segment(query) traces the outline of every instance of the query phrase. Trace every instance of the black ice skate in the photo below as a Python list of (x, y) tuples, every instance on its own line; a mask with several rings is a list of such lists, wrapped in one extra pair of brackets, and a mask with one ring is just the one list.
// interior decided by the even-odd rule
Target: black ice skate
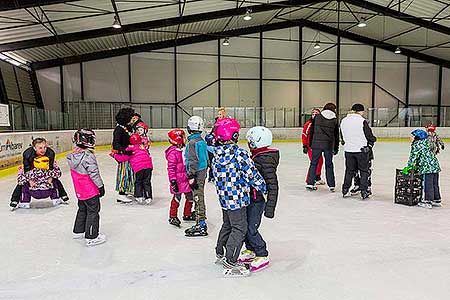
[(368, 200), (370, 195), (369, 192), (365, 191), (361, 191), (361, 196), (362, 200)]
[(351, 195), (353, 196), (357, 194), (361, 191), (359, 186), (354, 186), (350, 191)]
[(208, 235), (207, 230), (207, 226), (205, 225), (197, 224), (185, 230), (185, 236), (188, 237), (197, 237), (206, 236)]
[(318, 188), (314, 185), (308, 185), (310, 184), (306, 185), (306, 189), (309, 191), (316, 191), (317, 189)]
[(174, 218), (170, 218), (169, 220), (169, 224), (179, 228), (181, 227), (181, 221), (176, 217)]
[(18, 201), (11, 201), (10, 204), (10, 210), (13, 211), (17, 209), (18, 207)]
[(196, 219), (196, 215), (195, 212), (192, 212), (190, 216), (183, 216), (183, 221), (194, 221), (195, 223)]

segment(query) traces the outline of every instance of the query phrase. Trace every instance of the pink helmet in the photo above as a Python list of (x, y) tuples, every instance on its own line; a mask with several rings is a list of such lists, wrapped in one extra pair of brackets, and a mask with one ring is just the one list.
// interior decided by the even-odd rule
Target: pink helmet
[(232, 118), (221, 118), (223, 119), (218, 119), (214, 126), (214, 135), (218, 141), (232, 141), (237, 142), (239, 137), (240, 124), (234, 119)]

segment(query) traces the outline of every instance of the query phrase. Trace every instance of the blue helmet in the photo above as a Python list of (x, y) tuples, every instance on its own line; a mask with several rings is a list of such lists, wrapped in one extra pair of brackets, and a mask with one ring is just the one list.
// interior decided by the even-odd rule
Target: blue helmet
[(215, 136), (213, 134), (209, 134), (205, 136), (205, 140), (208, 146), (209, 145), (213, 145), (215, 141)]
[(426, 139), (428, 136), (427, 132), (421, 129), (416, 129), (411, 132), (412, 137), (413, 136), (416, 137), (420, 140)]
[(261, 126), (257, 126), (249, 129), (246, 136), (247, 140), (249, 144), (250, 148), (254, 149), (271, 146), (272, 142), (272, 133), (268, 128)]

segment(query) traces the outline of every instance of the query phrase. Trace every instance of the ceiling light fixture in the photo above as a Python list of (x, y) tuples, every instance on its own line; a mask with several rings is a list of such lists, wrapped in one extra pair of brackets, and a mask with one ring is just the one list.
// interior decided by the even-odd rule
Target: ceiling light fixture
[(320, 43), (320, 41), (316, 41), (313, 47), (315, 49), (320, 49), (321, 48)]
[(112, 27), (116, 29), (120, 29), (121, 28), (121, 24), (120, 23), (117, 15), (114, 16), (114, 21), (112, 25)]
[(227, 36), (222, 43), (223, 46), (229, 46), (230, 44), (229, 39)]
[(252, 19), (251, 12), (252, 12), (251, 9), (247, 9), (246, 12), (245, 16), (242, 18), (246, 21), (250, 21)]
[(401, 54), (402, 52), (399, 46), (398, 45), (394, 52), (396, 54)]
[(360, 28), (363, 28), (367, 26), (367, 25), (365, 17), (361, 17), (361, 20), (360, 18), (359, 22), (357, 26)]

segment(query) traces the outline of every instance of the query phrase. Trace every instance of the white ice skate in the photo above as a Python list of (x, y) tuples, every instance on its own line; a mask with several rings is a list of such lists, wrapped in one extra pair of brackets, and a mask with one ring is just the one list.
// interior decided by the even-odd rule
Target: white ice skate
[(433, 207), (442, 207), (442, 203), (439, 201), (432, 201), (432, 203), (431, 203)]
[(238, 259), (238, 262), (246, 264), (251, 263), (256, 256), (255, 252), (254, 252), (250, 250), (242, 250)]
[(17, 208), (31, 209), (30, 208), (30, 203), (25, 203), (19, 202), (17, 206)]
[(214, 263), (217, 265), (219, 265), (223, 266), (224, 256), (222, 255), (216, 254), (216, 259)]
[(143, 197), (136, 197), (135, 199), (138, 203), (139, 204), (145, 204), (145, 198)]
[(72, 234), (73, 239), (79, 239), (84, 238), (85, 234), (84, 232), (82, 233), (73, 233), (73, 236)]
[(259, 271), (268, 267), (270, 262), (269, 258), (265, 256), (266, 257), (255, 257), (251, 263), (250, 264), (250, 270), (251, 272), (255, 272)]
[(119, 194), (117, 198), (117, 202), (122, 203), (132, 203), (133, 201), (134, 200), (130, 198), (125, 195), (121, 195)]
[(153, 200), (151, 199), (153, 198), (148, 198), (144, 200), (144, 204), (149, 205), (151, 204)]
[(62, 202), (61, 198), (55, 198), (57, 199), (52, 199), (53, 206), (57, 206), (61, 204)]
[(106, 236), (103, 234), (99, 233), (97, 237), (98, 238), (90, 239), (86, 239), (86, 246), (90, 247), (91, 246), (95, 246), (103, 243), (106, 242)]
[(228, 278), (231, 277), (246, 277), (251, 275), (250, 270), (246, 268), (246, 266), (241, 264), (237, 264), (233, 266), (224, 267), (223, 273), (224, 277)]
[(428, 202), (424, 202), (422, 201), (418, 203), (418, 206), (425, 208), (432, 209), (433, 207), (434, 206), (430, 203)]
[(325, 181), (323, 180), (319, 180), (315, 182), (315, 185), (325, 185)]

